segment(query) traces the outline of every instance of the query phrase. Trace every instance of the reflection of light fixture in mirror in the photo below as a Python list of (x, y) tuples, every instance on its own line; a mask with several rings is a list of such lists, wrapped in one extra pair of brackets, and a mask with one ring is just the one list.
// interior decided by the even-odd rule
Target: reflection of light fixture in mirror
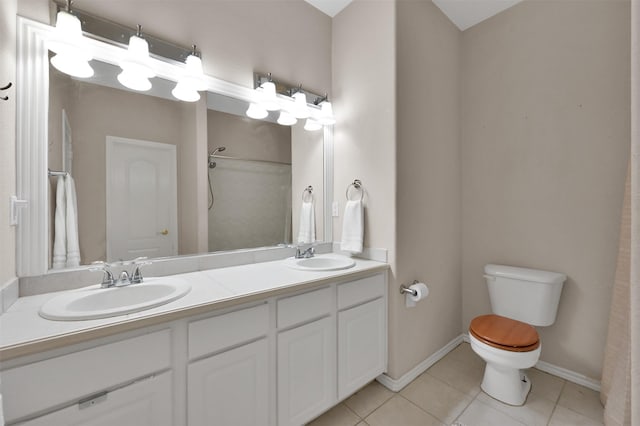
[(67, 0), (67, 11), (61, 10), (57, 13), (56, 27), (53, 38), (48, 44), (48, 48), (57, 55), (51, 58), (51, 63), (55, 68), (64, 73), (79, 78), (87, 78), (93, 76), (94, 72), (93, 68), (88, 63), (92, 58), (87, 49), (82, 32), (80, 20), (75, 16), (71, 14), (70, 5), (70, 0)]
[(207, 89), (202, 66), (202, 62), (200, 58), (197, 54), (196, 46), (192, 45), (192, 53), (186, 58), (186, 68), (183, 74), (178, 81), (175, 88), (172, 91), (173, 96), (181, 100), (188, 102), (194, 102), (200, 99), (200, 95), (198, 92)]
[(322, 129), (323, 126), (316, 120), (311, 118), (307, 118), (304, 128), (304, 129), (308, 131), (316, 131)]
[(321, 110), (319, 115), (318, 120), (322, 125), (332, 125), (336, 123), (336, 120), (333, 114), (332, 107), (331, 103), (326, 99), (320, 103)]
[(258, 119), (263, 119), (267, 117), (268, 115), (268, 111), (259, 105), (255, 103), (250, 103), (250, 105), (246, 112), (246, 115), (251, 118)]
[(293, 116), (299, 119), (303, 119), (308, 118), (310, 114), (307, 105), (307, 101), (306, 96), (300, 88), (296, 93), (291, 96), (294, 100), (294, 105), (292, 109)]
[(276, 87), (275, 83), (271, 79), (271, 73), (268, 73), (269, 80), (261, 84), (259, 88), (255, 90), (259, 93), (260, 100), (259, 102), (260, 106), (268, 111), (276, 111), (281, 109), (280, 104), (277, 98), (276, 91)]
[(129, 43), (127, 54), (120, 64), (122, 71), (117, 77), (119, 82), (128, 88), (139, 91), (148, 91), (152, 86), (149, 78), (156, 76), (150, 65), (149, 48), (147, 41), (141, 37), (141, 26), (138, 25), (137, 35), (131, 36)]
[(292, 126), (297, 123), (297, 119), (290, 113), (288, 111), (282, 110), (280, 113), (279, 117), (277, 120), (278, 124), (286, 126)]

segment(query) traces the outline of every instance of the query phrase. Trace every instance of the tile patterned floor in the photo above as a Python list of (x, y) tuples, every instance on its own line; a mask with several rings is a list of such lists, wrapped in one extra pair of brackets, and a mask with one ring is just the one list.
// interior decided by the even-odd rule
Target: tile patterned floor
[(398, 393), (392, 392), (374, 381), (312, 422), (307, 426), (415, 426), (450, 425), (456, 422), (469, 426), (523, 426), (536, 426), (540, 425), (559, 426), (579, 425), (586, 426), (603, 424), (603, 411), (597, 392), (534, 369), (527, 371), (532, 383), (532, 390), (524, 406), (514, 407), (503, 404), (493, 399), (480, 390), (484, 364), (467, 343), (463, 343)]

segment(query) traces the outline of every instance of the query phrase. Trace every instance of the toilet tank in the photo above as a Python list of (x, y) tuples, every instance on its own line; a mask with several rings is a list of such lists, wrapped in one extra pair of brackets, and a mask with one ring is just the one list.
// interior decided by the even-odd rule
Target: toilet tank
[(536, 326), (549, 326), (555, 322), (558, 306), (563, 284), (566, 279), (566, 274), (502, 265), (489, 264), (484, 267), (485, 277), (487, 282), (493, 313), (527, 323)]

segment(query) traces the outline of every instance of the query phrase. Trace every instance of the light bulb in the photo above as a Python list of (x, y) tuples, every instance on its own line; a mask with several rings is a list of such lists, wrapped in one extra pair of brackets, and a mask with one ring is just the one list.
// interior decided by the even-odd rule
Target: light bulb
[(312, 119), (313, 118), (308, 118), (306, 121), (304, 128), (307, 131), (316, 131), (322, 129), (323, 126), (316, 120)]
[(329, 101), (325, 101), (321, 103), (321, 110), (319, 115), (318, 120), (322, 125), (332, 125), (336, 123), (335, 117), (333, 115), (332, 106)]
[(252, 102), (246, 112), (246, 115), (251, 118), (256, 119), (262, 119), (267, 117), (268, 115), (268, 111), (257, 104)]
[(260, 106), (269, 111), (276, 111), (281, 109), (280, 105), (277, 98), (275, 84), (271, 81), (267, 81), (261, 85), (259, 91), (261, 100), (260, 101)]
[(294, 104), (292, 112), (294, 116), (299, 119), (303, 119), (308, 118), (310, 114), (307, 105), (306, 95), (303, 92), (299, 91), (292, 96), (294, 100)]
[(277, 120), (278, 124), (286, 126), (292, 126), (297, 123), (297, 119), (292, 115), (288, 112), (284, 110), (283, 109), (280, 113), (279, 117)]
[(48, 43), (47, 48), (57, 54), (51, 60), (52, 65), (60, 71), (69, 75), (80, 78), (86, 78), (91, 77), (95, 72), (88, 62), (93, 58), (88, 52), (85, 40), (82, 34), (81, 24), (79, 19), (73, 15), (65, 11), (60, 11), (57, 15), (56, 27), (52, 39)]
[(148, 78), (155, 77), (155, 73), (151, 67), (150, 62), (148, 46), (147, 41), (140, 37), (134, 35), (130, 38), (128, 50), (124, 60), (119, 64), (123, 71), (118, 76), (118, 81), (126, 87), (139, 91), (145, 91), (151, 89), (151, 83)]

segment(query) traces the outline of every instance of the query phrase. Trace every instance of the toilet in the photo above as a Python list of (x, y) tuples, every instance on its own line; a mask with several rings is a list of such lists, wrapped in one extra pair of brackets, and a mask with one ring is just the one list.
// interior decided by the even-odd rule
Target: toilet
[(549, 326), (555, 322), (560, 296), (566, 275), (559, 273), (501, 265), (488, 264), (484, 268), (493, 313), (476, 317), (470, 322), (469, 335), (471, 347), (486, 363), (484, 375), (481, 386), (482, 390), (490, 396), (507, 404), (517, 406), (523, 405), (531, 388), (531, 382), (522, 370), (532, 367), (537, 363), (541, 352), (541, 342), (534, 326)]

